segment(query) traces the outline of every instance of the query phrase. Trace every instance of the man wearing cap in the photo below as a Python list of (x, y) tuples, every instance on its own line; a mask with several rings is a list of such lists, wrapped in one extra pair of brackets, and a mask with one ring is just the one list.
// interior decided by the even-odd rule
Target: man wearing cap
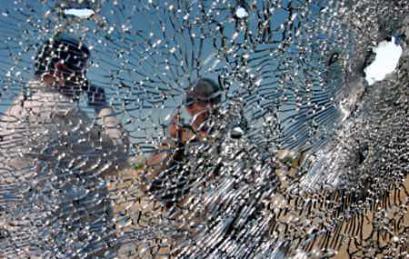
[(155, 168), (159, 167), (163, 168), (165, 161), (171, 157), (178, 159), (174, 156), (180, 156), (175, 153), (179, 153), (188, 142), (199, 141), (205, 140), (210, 131), (212, 122), (210, 119), (217, 112), (216, 108), (221, 100), (221, 89), (219, 85), (212, 80), (207, 78), (203, 78), (198, 80), (186, 93), (185, 106), (187, 113), (191, 116), (191, 121), (188, 123), (184, 123), (181, 118), (179, 109), (176, 112), (170, 122), (168, 130), (170, 141), (164, 141), (161, 145), (161, 147), (169, 148), (178, 152), (172, 152), (175, 154), (170, 154), (166, 152), (160, 152), (152, 156), (147, 160), (146, 165)]
[[(161, 145), (157, 152), (150, 156), (147, 160), (136, 165), (133, 169), (119, 171), (119, 176), (122, 180), (115, 191), (124, 195), (120, 198), (127, 202), (116, 204), (114, 209), (116, 214), (126, 214), (134, 218), (134, 224), (122, 227), (118, 227), (120, 232), (125, 233), (148, 228), (156, 223), (160, 224), (163, 213), (171, 205), (182, 201), (188, 192), (189, 184), (180, 180), (187, 172), (182, 168), (186, 161), (191, 145), (203, 144), (211, 133), (218, 113), (217, 107), (221, 100), (221, 87), (210, 79), (204, 78), (198, 80), (186, 93), (184, 104), (187, 112), (191, 118), (188, 123), (183, 123), (180, 113), (180, 109), (177, 110), (171, 120), (168, 130), (168, 138)], [(170, 254), (172, 245), (175, 240), (158, 238), (158, 240), (149, 240), (149, 253), (158, 256), (162, 255), (165, 257)], [(147, 253), (147, 243), (136, 243), (122, 246), (119, 253), (125, 255), (142, 252)], [(157, 202), (164, 204), (158, 207)], [(151, 199), (152, 194), (156, 199)], [(123, 192), (124, 188), (128, 192)]]
[[(128, 146), (128, 138), (112, 108), (107, 105), (104, 90), (89, 83), (85, 75), (87, 63), (90, 55), (89, 49), (81, 42), (67, 35), (58, 35), (44, 44), (35, 58), (35, 78), (28, 83), (27, 90), (20, 94), (1, 118), (0, 125), (0, 206), (5, 207), (5, 213), (0, 215), (2, 230), (8, 238), (0, 240), (0, 256), (41, 257), (81, 257), (100, 254), (109, 249), (113, 226), (109, 202), (103, 177), (127, 164)], [(88, 104), (93, 107), (97, 115), (97, 120), (92, 120), (79, 107), (78, 100), (83, 93), (88, 96)]]

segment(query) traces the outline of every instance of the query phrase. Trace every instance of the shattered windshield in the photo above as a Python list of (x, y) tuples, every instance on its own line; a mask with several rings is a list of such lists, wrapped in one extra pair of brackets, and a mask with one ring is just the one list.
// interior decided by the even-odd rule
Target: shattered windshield
[(409, 255), (408, 100), (407, 81), (409, 77), (408, 44), (409, 7), (406, 0), (386, 1), (329, 0), (53, 0), (5, 0), (0, 9), (0, 258), (247, 258), (405, 257)]

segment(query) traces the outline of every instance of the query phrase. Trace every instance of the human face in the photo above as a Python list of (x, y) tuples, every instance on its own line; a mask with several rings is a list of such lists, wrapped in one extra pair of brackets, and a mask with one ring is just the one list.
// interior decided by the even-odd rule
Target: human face
[(194, 102), (189, 105), (186, 106), (186, 109), (189, 114), (192, 118), (192, 125), (195, 129), (196, 128), (200, 127), (208, 118), (210, 109), (212, 109), (213, 105), (209, 103), (199, 102)]
[(210, 104), (202, 102), (194, 102), (186, 106), (186, 109), (189, 114), (189, 115), (193, 117), (198, 115), (199, 114), (204, 113), (208, 111), (210, 107)]
[(79, 73), (76, 73), (62, 62), (58, 62), (58, 63), (54, 65), (54, 68), (53, 72), (47, 72), (42, 75), (42, 80), (47, 86), (54, 87), (63, 94), (70, 97), (74, 98), (78, 98), (83, 90), (82, 86), (86, 80), (84, 76)]
[(54, 65), (54, 69), (52, 73), (48, 72), (43, 75), (43, 77), (45, 76), (49, 78), (51, 78), (52, 83), (56, 86), (61, 87), (69, 85), (74, 85), (79, 84), (84, 81), (85, 77), (85, 71), (84, 69), (84, 73), (74, 71), (68, 66), (62, 62), (59, 62)]

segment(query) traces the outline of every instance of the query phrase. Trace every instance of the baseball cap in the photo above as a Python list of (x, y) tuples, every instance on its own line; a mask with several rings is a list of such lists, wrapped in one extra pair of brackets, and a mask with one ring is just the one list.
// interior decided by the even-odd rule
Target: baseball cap
[(38, 53), (35, 59), (35, 63), (34, 67), (36, 75), (40, 75), (45, 72), (52, 71), (54, 70), (54, 66), (59, 62), (63, 62), (66, 69), (72, 72), (83, 72), (85, 68), (90, 55), (88, 47), (79, 40), (67, 34), (61, 33), (51, 39), (46, 41)]

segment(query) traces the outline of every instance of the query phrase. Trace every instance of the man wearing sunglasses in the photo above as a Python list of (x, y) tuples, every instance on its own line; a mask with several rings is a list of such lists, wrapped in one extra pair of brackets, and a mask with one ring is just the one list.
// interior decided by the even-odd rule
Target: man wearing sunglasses
[[(190, 116), (190, 120), (187, 124), (181, 119), (180, 110), (178, 109), (172, 118), (168, 128), (169, 138), (161, 144), (161, 146), (157, 153), (148, 158), (145, 165), (146, 171), (144, 177), (147, 182), (147, 190), (167, 205), (170, 205), (181, 198), (187, 190), (179, 189), (163, 191), (163, 187), (168, 183), (170, 179), (179, 179), (181, 175), (172, 177), (173, 173), (179, 173), (183, 174), (182, 170), (175, 169), (179, 166), (183, 167), (184, 161), (188, 151), (188, 145), (199, 144), (207, 139), (212, 130), (213, 125), (217, 119), (217, 107), (221, 100), (221, 96), (222, 92), (220, 86), (212, 80), (207, 78), (201, 78), (186, 92), (186, 96), (184, 104), (186, 111)], [(175, 186), (181, 186), (181, 184), (175, 184)]]
[[(67, 35), (61, 34), (45, 42), (35, 58), (34, 73), (35, 79), (30, 81), (26, 90), (17, 97), (11, 106), (2, 116), (0, 122), (0, 171), (0, 206), (6, 208), (1, 231), (5, 231), (10, 240), (19, 240), (17, 245), (4, 239), (0, 241), (1, 250), (7, 251), (7, 244), (20, 246), (20, 253), (14, 257), (53, 257), (57, 256), (72, 257), (81, 257), (105, 254), (113, 239), (113, 226), (110, 203), (103, 178), (127, 164), (129, 140), (112, 108), (107, 105), (104, 89), (90, 85), (86, 77), (86, 69), (90, 53), (89, 49), (80, 41)], [(98, 118), (92, 121), (79, 106), (79, 100), (82, 94), (87, 95), (89, 106), (93, 107)], [(19, 222), (17, 226), (12, 221)]]
[(191, 121), (187, 124), (181, 122), (180, 115), (178, 111), (172, 119), (169, 128), (169, 135), (175, 140), (183, 144), (189, 141), (196, 140), (200, 140), (206, 138), (209, 133), (210, 125), (209, 117), (214, 114), (216, 106), (221, 102), (221, 89), (214, 81), (205, 78), (197, 81), (186, 93), (185, 106), (187, 112), (191, 117)]

